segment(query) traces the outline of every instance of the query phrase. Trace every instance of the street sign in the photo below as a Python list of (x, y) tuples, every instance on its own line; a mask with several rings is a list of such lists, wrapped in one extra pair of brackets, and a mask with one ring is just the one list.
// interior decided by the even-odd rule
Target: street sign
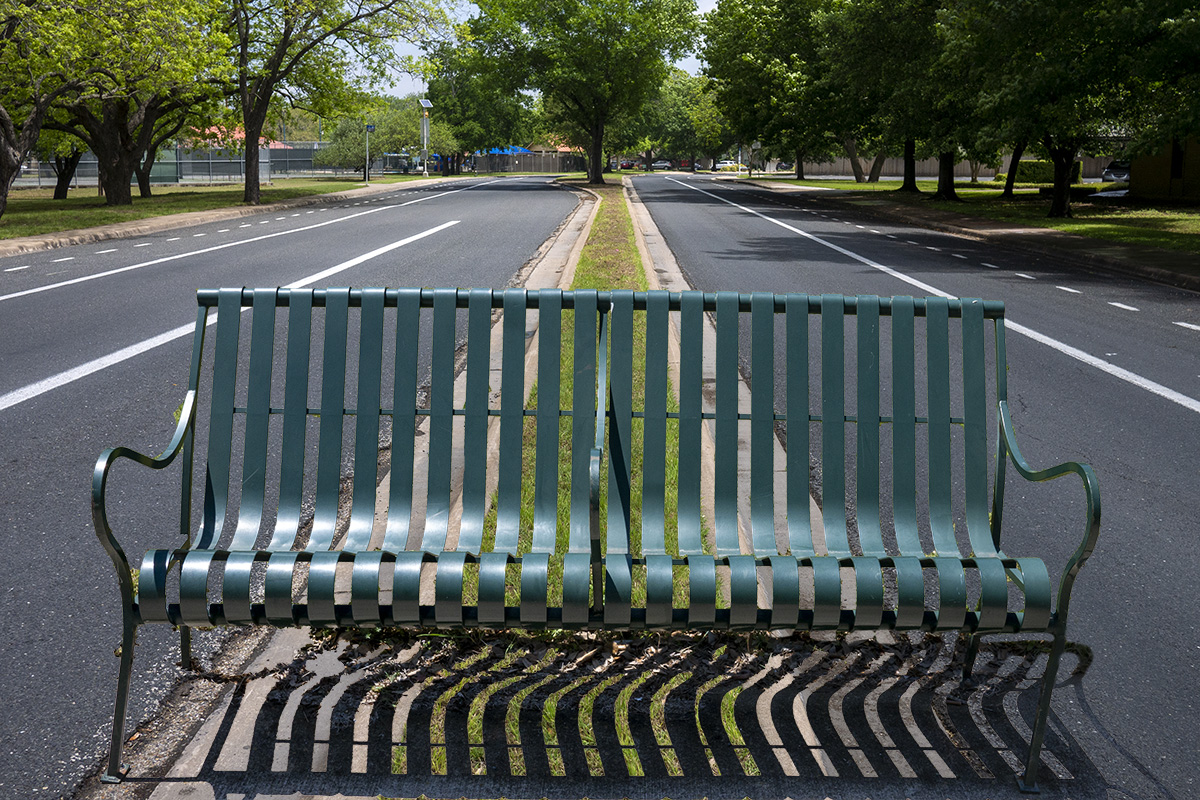
[(366, 131), (369, 132), (374, 132), (376, 127), (374, 124), (369, 124), (367, 125), (366, 126)]

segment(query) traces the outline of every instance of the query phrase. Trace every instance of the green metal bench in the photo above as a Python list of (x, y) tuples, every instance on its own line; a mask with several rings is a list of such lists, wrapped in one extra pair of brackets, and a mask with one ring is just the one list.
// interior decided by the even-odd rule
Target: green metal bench
[[(183, 664), (190, 664), (189, 626), (236, 625), (360, 627), (873, 630), (960, 631), (970, 636), (964, 672), (969, 676), (981, 633), (1052, 633), (1053, 638), (1021, 788), (1034, 790), (1074, 578), (1096, 544), (1101, 510), (1091, 468), (1073, 463), (1037, 472), (1018, 451), (1007, 406), (1003, 304), (969, 300), (751, 294), (379, 289), (201, 291), (188, 390), (172, 442), (157, 458), (118, 448), (103, 453), (94, 472), (93, 509), (98, 536), (116, 566), (125, 622), (107, 781), (119, 780), (127, 699), (137, 626), (162, 622), (182, 628)], [(1010, 557), (999, 548), (1007, 462), (1028, 481), (1078, 474), (1087, 493), (1083, 537), (1054, 590), (1042, 560)], [(106, 521), (105, 492), (110, 468), (122, 457), (159, 470), (183, 453), (179, 545), (146, 552), (136, 576)], [(821, 459), (823, 513), (810, 517), (810, 451)], [(192, 480), (201, 405), (209, 406), (204, 470)], [(390, 466), (382, 483), (377, 469), (381, 431), (391, 424)], [(750, 373), (751, 405), (738, 407), (742, 367)], [(423, 341), (431, 348), (428, 384), (417, 371)], [(536, 371), (536, 405), (527, 409), (526, 370)], [(703, 353), (707, 314), (715, 320), (715, 348)], [(198, 524), (192, 519), (193, 482), (204, 497)], [(498, 442), (495, 464), (488, 467), (489, 435)], [(215, 309), (215, 347), (204, 350)]]

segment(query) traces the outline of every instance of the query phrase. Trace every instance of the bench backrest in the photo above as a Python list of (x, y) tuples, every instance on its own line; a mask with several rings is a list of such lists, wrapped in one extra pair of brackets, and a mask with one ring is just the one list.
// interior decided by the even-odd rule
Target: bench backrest
[[(202, 520), (194, 548), (423, 551), (593, 553), (589, 468), (597, 445), (607, 456), (606, 550), (610, 554), (812, 555), (989, 554), (997, 552), (989, 477), (989, 428), (1006, 391), (1002, 303), (967, 300), (717, 293), (387, 289), (201, 290), (190, 387), (210, 396)], [(810, 453), (820, 466), (824, 538), (814, 537), (809, 508)], [(537, 314), (536, 403), (526, 409), (527, 323)], [(391, 424), (389, 480), (377, 493), (379, 434)], [(498, 417), (499, 462), (487, 467), (488, 424)], [(738, 406), (743, 371), (749, 375), (750, 406)], [(705, 348), (705, 314), (715, 321), (715, 347)], [(455, 373), (465, 345), (465, 377), (455, 398)], [(203, 349), (213, 310), (217, 315), (211, 355)], [(185, 453), (185, 492), (190, 492), (193, 442)], [(673, 324), (681, 344), (676, 373), (670, 343)], [(786, 456), (777, 464), (777, 432), (785, 428)], [(739, 439), (748, 439), (749, 464), (739, 462)], [(349, 526), (338, 529), (339, 508), (349, 505)], [(183, 533), (191, 529), (190, 503), (184, 501)], [(312, 526), (302, 524), (306, 501), (312, 503)], [(956, 540), (955, 520), (965, 521), (966, 536)], [(354, 468), (348, 490), (341, 480), (347, 466)], [(567, 395), (560, 390), (568, 377), (576, 388)]]

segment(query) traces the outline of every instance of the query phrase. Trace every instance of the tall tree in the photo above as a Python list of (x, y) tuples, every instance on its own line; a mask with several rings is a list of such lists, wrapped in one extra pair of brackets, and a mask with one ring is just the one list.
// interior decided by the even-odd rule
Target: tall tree
[(447, 122), (460, 147), (473, 152), (511, 144), (527, 142), (531, 139), (531, 103), (529, 97), (509, 88), (518, 81), (507, 61), (488, 59), (473, 42), (472, 26), (480, 23), (474, 19), (460, 30), (460, 41), (456, 43), (436, 43), (428, 48), (427, 53), (435, 71), (428, 81), (428, 97), (433, 104), (433, 120)]
[(668, 65), (690, 49), (695, 28), (694, 0), (565, 0), (549, 4), (536, 0), (481, 0), (480, 45), (487, 56), (506, 60), (519, 68), (520, 80), (513, 88), (536, 90), (546, 97), (546, 110), (554, 115), (560, 130), (588, 152), (588, 178), (590, 183), (603, 184), (605, 130), (615, 119), (636, 113), (667, 74)]
[(246, 174), (244, 202), (255, 204), (260, 200), (259, 145), (270, 115), (283, 100), (300, 105), (324, 117), (336, 117), (362, 103), (368, 85), (383, 78), (398, 64), (393, 45), (400, 40), (419, 41), (438, 34), (446, 27), (446, 15), (436, 0), (358, 0), (348, 3), (337, 0), (232, 0), (229, 11), (235, 69), (234, 94), (241, 113), (245, 143)]
[(825, 161), (846, 136), (835, 133), (839, 127), (827, 88), (818, 80), (825, 68), (820, 59), (819, 41), (815, 30), (816, 16), (825, 4), (822, 0), (720, 0), (716, 8), (705, 17), (704, 72), (711, 79), (719, 106), (740, 139), (748, 142), (759, 138), (774, 151), (785, 152), (795, 159), (798, 176), (802, 173), (804, 161)]
[(1029, 142), (1046, 154), (1055, 165), (1050, 217), (1070, 216), (1070, 188), (1072, 165), (1083, 150), (1098, 144), (1119, 125), (1127, 110), (1122, 22), (1129, 7), (1114, 0), (1058, 0), (1054, 2), (993, 3), (989, 0), (948, 0), (941, 21), (947, 62), (963, 69), (979, 69), (984, 88), (978, 96), (978, 113), (1010, 143)]
[(6, 209), (8, 196), (23, 163), (37, 143), (43, 124), (52, 107), (60, 98), (78, 95), (91, 78), (104, 75), (104, 63), (95, 57), (116, 42), (106, 13), (92, 4), (67, 0), (0, 0), (0, 218)]

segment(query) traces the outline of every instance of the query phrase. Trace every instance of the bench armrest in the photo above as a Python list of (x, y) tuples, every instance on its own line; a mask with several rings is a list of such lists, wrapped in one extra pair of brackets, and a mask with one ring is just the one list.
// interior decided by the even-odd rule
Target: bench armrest
[[(1000, 401), (999, 406), (999, 420), (1001, 431), (1000, 445), (1007, 454), (1020, 475), (1028, 481), (1040, 482), (1056, 479), (1065, 475), (1075, 474), (1082, 480), (1086, 497), (1086, 519), (1083, 539), (1070, 558), (1064, 568), (1060, 582), (1056, 616), (1059, 624), (1064, 623), (1067, 615), (1071, 590), (1077, 574), (1094, 550), (1098, 539), (1101, 515), (1100, 493), (1096, 476), (1090, 466), (1074, 462), (1068, 462), (1042, 470), (1034, 470), (1024, 458), (1016, 441), (1007, 401)], [(1003, 457), (998, 466), (997, 492), (1002, 491), (1004, 461)]]
[(195, 421), (197, 399), (195, 390), (190, 390), (185, 397), (177, 426), (170, 443), (158, 456), (148, 456), (125, 447), (115, 447), (104, 451), (98, 459), (93, 473), (92, 504), (93, 522), (100, 542), (114, 563), (123, 600), (129, 605), (133, 602), (133, 583), (128, 560), (123, 549), (112, 533), (107, 519), (105, 494), (108, 474), (114, 463), (123, 457), (155, 470), (163, 469), (172, 463), (182, 448), (187, 436)]

